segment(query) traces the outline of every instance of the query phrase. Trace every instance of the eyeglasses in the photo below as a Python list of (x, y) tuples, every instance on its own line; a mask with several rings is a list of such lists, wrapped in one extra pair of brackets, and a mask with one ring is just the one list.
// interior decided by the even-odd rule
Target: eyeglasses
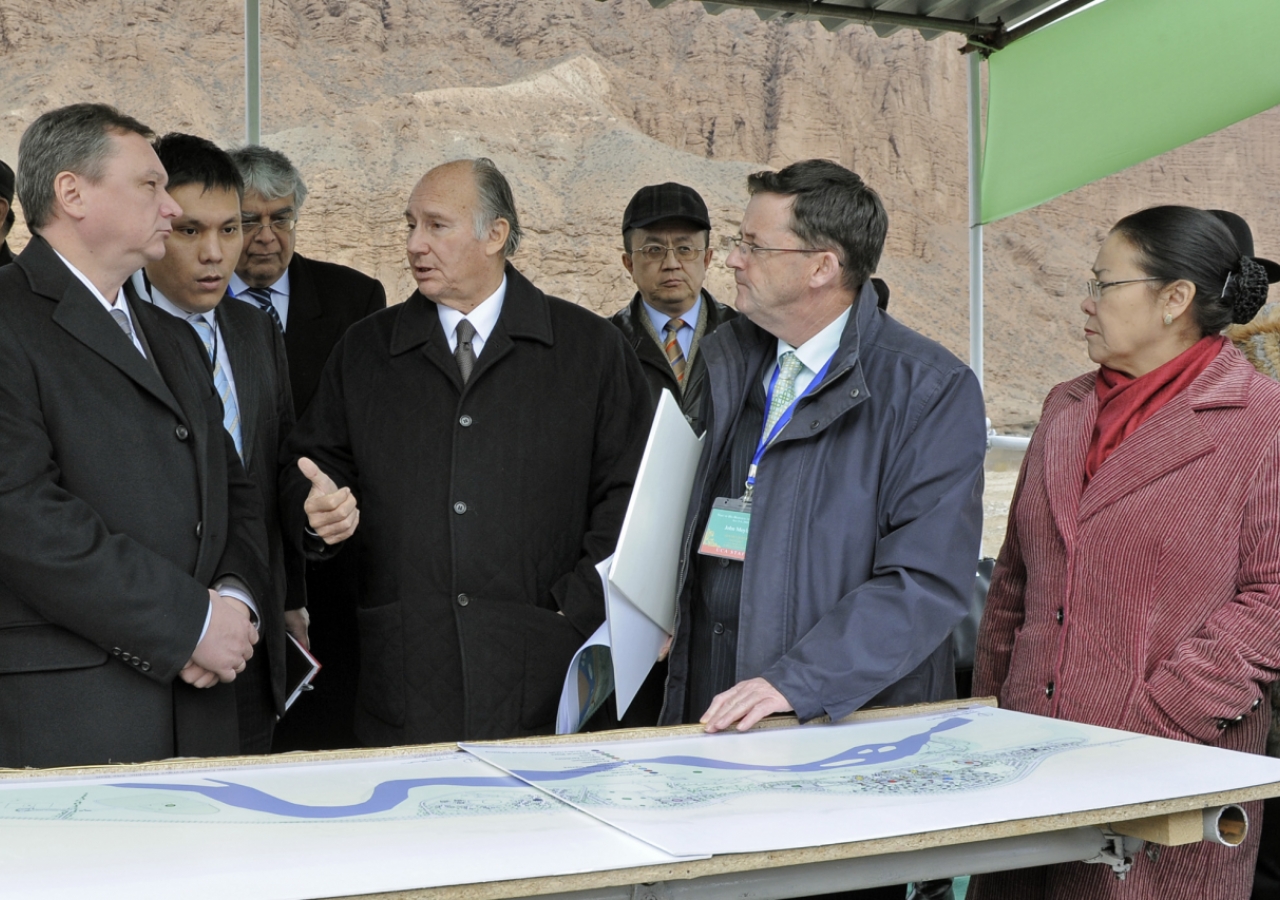
[(1139, 283), (1157, 281), (1163, 281), (1166, 279), (1154, 277), (1123, 280), (1102, 282), (1095, 279), (1090, 279), (1086, 281), (1086, 287), (1089, 296), (1096, 300), (1101, 299), (1102, 291), (1110, 287), (1134, 283)]
[(668, 253), (673, 253), (679, 262), (691, 262), (698, 258), (706, 251), (707, 247), (699, 248), (684, 245), (673, 247), (654, 244), (647, 244), (635, 249), (631, 255), (642, 259), (647, 262), (659, 262), (664, 261)]
[(727, 252), (731, 252), (736, 248), (749, 255), (760, 253), (776, 252), (793, 253), (816, 253), (833, 252), (825, 248), (771, 248), (754, 245), (740, 236), (724, 236), (721, 241), (722, 248)]
[(283, 236), (293, 231), (297, 223), (296, 216), (291, 215), (283, 217), (273, 218), (264, 223), (261, 219), (251, 219), (245, 218), (241, 220), (241, 227), (246, 239), (252, 239), (263, 227), (268, 227), (277, 235)]

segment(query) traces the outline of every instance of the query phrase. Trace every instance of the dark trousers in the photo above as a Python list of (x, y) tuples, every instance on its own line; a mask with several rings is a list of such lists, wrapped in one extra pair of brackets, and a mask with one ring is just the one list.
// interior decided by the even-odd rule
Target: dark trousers
[(272, 749), (273, 733), (277, 720), (271, 688), (268, 659), (260, 641), (258, 650), (246, 665), (245, 671), (239, 674), (232, 684), (235, 689), (241, 753), (246, 755), (269, 754)]
[(1280, 900), (1280, 798), (1270, 798), (1265, 801), (1264, 806), (1261, 839), (1251, 900)]

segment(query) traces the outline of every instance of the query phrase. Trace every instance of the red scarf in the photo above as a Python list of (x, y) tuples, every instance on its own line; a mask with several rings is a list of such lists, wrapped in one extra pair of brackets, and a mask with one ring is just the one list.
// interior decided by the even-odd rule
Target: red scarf
[(1085, 480), (1086, 486), (1102, 464), (1122, 442), (1167, 403), (1192, 383), (1218, 355), (1227, 339), (1220, 335), (1212, 335), (1201, 339), (1190, 348), (1151, 372), (1137, 378), (1103, 366), (1099, 369), (1095, 388), (1099, 406), (1097, 417), (1086, 459)]

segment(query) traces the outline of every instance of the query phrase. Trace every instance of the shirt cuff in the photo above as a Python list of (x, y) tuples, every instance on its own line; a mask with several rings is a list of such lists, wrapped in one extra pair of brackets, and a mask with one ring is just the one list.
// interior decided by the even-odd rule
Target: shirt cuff
[(252, 598), (246, 585), (238, 579), (228, 576), (215, 584), (212, 589), (219, 594), (243, 603), (249, 608), (252, 621), (256, 629), (261, 630), (261, 618), (257, 607)]

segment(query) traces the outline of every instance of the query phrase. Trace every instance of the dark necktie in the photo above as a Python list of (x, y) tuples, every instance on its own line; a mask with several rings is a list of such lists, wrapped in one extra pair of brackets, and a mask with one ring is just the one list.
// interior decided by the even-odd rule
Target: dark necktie
[(245, 291), (260, 309), (264, 310), (280, 332), (284, 333), (284, 327), (281, 319), (271, 299), (272, 292), (270, 288), (256, 288), (250, 287)]
[(476, 358), (472, 344), (475, 333), (475, 328), (467, 319), (463, 318), (456, 327), (455, 333), (457, 342), (454, 354), (458, 365), (463, 383), (467, 383), (475, 365)]

